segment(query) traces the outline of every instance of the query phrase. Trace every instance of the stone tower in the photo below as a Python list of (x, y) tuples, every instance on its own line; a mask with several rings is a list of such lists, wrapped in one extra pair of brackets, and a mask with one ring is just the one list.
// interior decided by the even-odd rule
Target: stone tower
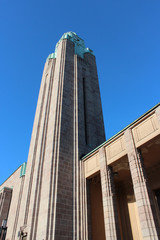
[(66, 32), (57, 44), (54, 53), (50, 54), (46, 61), (43, 73), (33, 128), (25, 178), (22, 184), (22, 191), (17, 220), (15, 224), (8, 224), (7, 239), (17, 239), (17, 234), (21, 235), (25, 232), (27, 235), (27, 240), (43, 240), (84, 239), (85, 231), (82, 225), (84, 221), (85, 209), (83, 201), (83, 171), (80, 158), (105, 141), (105, 135), (98, 80), (95, 57), (93, 53), (89, 48), (85, 48), (84, 41), (73, 32)]

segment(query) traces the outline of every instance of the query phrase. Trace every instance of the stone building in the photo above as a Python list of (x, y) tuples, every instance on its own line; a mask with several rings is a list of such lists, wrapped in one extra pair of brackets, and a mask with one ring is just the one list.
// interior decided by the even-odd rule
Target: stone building
[(105, 136), (101, 103), (95, 57), (92, 50), (85, 47), (84, 41), (73, 32), (69, 32), (64, 34), (56, 46), (55, 52), (49, 55), (45, 63), (36, 111), (27, 163), (22, 164), (0, 187), (0, 225), (1, 223), (0, 239), (13, 240), (17, 239), (30, 240), (88, 240), (121, 239), (125, 240), (160, 239), (160, 117), (160, 103), (106, 142)]

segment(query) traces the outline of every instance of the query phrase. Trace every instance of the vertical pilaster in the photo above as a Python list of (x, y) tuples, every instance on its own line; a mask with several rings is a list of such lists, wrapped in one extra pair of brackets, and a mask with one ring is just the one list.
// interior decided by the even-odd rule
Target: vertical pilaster
[(129, 164), (132, 178), (134, 191), (138, 210), (141, 227), (143, 239), (148, 240), (156, 240), (160, 239), (160, 235), (159, 228), (157, 225), (157, 222), (155, 218), (156, 216), (153, 211), (154, 211), (153, 198), (150, 187), (149, 188), (148, 182), (143, 164), (143, 159), (142, 161), (141, 155), (136, 148), (134, 142), (131, 130), (129, 129), (127, 130), (126, 130), (124, 135), (125, 135), (126, 148), (128, 156)]
[(74, 100), (73, 111), (74, 111), (73, 116), (73, 132), (74, 136), (73, 147), (73, 240), (79, 240), (80, 234), (80, 229), (79, 212), (80, 214), (79, 207), (80, 209), (79, 202), (79, 186), (80, 182), (79, 175), (79, 171), (80, 167), (79, 164), (78, 141), (78, 107), (77, 109), (78, 103), (78, 90), (77, 85), (78, 87), (77, 70), (77, 55), (74, 55), (74, 91), (73, 95)]
[(114, 240), (121, 239), (120, 234), (118, 219), (118, 215), (115, 196), (115, 191), (113, 179), (112, 169), (108, 166), (107, 167), (106, 159), (106, 155), (104, 147), (103, 147), (99, 149), (100, 168), (101, 181), (102, 191), (103, 207), (104, 217), (105, 229), (106, 239), (108, 240), (110, 239)]

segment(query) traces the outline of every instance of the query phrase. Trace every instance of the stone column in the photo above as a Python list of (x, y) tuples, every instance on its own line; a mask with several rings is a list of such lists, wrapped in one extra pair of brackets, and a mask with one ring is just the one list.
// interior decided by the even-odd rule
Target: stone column
[(121, 239), (120, 234), (118, 218), (117, 206), (116, 205), (115, 191), (113, 179), (113, 176), (111, 167), (107, 166), (105, 150), (103, 146), (99, 151), (100, 167), (101, 182), (102, 192), (103, 205), (104, 217), (105, 231), (106, 239), (109, 240), (117, 240)]
[(126, 130), (124, 135), (125, 135), (126, 148), (128, 156), (129, 163), (133, 184), (134, 192), (136, 200), (138, 210), (142, 233), (143, 239), (148, 240), (156, 240), (160, 239), (160, 230), (158, 225), (157, 227), (158, 221), (155, 220), (156, 216), (156, 215), (154, 211), (153, 196), (149, 185), (147, 180), (142, 158), (140, 152), (136, 149), (133, 138), (132, 133), (130, 129), (129, 129), (127, 130)]

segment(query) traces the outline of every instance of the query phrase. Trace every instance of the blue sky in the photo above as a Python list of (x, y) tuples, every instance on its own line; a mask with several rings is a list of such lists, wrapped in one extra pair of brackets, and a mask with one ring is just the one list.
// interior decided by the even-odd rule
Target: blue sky
[(0, 107), (1, 111), (0, 124), (0, 184), (21, 164), (27, 160), (33, 122), (41, 79), (44, 64), (48, 55), (53, 52), (56, 44), (64, 32), (73, 31), (85, 40), (86, 47), (92, 48), (96, 56), (102, 101), (106, 133), (106, 138), (108, 139), (133, 121), (155, 105), (160, 101), (160, 0), (120, 0), (78, 1), (29, 0), (25, 1), (15, 0), (0, 0)]

